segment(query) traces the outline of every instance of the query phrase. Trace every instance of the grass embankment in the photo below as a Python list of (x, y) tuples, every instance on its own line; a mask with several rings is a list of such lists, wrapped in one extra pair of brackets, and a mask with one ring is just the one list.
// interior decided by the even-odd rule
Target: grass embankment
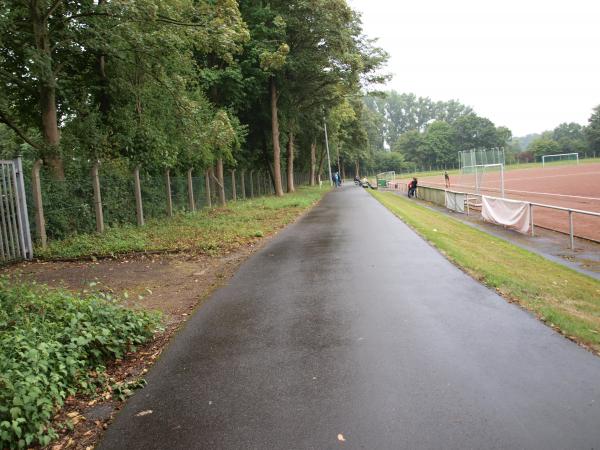
[(600, 353), (600, 281), (576, 272), (493, 236), (464, 224), (444, 214), (431, 210), (392, 193), (369, 191), (374, 197), (436, 247), (453, 262), (474, 277), (512, 301), (516, 301), (525, 308), (533, 312), (542, 320), (569, 337)]
[(329, 188), (307, 187), (300, 187), (295, 194), (287, 194), (283, 197), (263, 197), (255, 199), (228, 203), (225, 207), (219, 207), (204, 209), (194, 213), (181, 213), (172, 218), (152, 220), (142, 227), (131, 225), (107, 229), (103, 234), (81, 234), (59, 241), (50, 242), (46, 249), (37, 248), (35, 252), (37, 258), (48, 259), (80, 258), (92, 256), (103, 257), (138, 252), (196, 251), (217, 255), (271, 233), (295, 220), (300, 214), (314, 204), (327, 192)]
[[(123, 356), (151, 338), (158, 327), (159, 319), (157, 315), (127, 310), (120, 307), (107, 296), (79, 297), (61, 290), (52, 290), (36, 285), (26, 286), (5, 278), (0, 278), (0, 448), (28, 448), (35, 444), (46, 445), (58, 435), (50, 425), (54, 415), (68, 397), (80, 393), (92, 394), (108, 390), (116, 394), (126, 390), (125, 386), (115, 385), (105, 375), (105, 363)], [(67, 423), (62, 426), (73, 426)]]

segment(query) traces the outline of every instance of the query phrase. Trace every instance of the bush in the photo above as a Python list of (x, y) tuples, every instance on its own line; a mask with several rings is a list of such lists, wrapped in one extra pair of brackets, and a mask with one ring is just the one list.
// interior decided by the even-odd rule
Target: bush
[(58, 291), (35, 285), (31, 288), (0, 276), (0, 448), (24, 448), (36, 443), (47, 445), (56, 435), (50, 424), (55, 413), (63, 404), (66, 397), (78, 393), (93, 393), (102, 381), (106, 362), (122, 356), (151, 338), (159, 323), (157, 315), (141, 312), (135, 312), (121, 307), (108, 297), (96, 296), (81, 298), (64, 291)]

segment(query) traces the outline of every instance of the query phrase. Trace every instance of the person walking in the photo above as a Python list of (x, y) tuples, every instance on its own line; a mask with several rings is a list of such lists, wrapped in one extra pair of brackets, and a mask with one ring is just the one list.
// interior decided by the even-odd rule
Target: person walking
[(450, 188), (450, 180), (449, 175), (447, 171), (445, 171), (444, 174), (445, 182), (445, 186), (446, 188)]
[(414, 177), (412, 181), (409, 184), (408, 197), (410, 198), (415, 197), (418, 182), (416, 177)]

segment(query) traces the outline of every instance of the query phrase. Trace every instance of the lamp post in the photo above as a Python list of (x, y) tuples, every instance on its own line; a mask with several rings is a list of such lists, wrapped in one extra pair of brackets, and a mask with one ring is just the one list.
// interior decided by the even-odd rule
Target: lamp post
[(333, 185), (331, 168), (330, 156), (328, 140), (328, 138), (327, 127), (326, 122), (324, 117), (324, 124), (325, 140), (327, 156), (328, 163), (329, 179), (330, 186), (332, 186)]

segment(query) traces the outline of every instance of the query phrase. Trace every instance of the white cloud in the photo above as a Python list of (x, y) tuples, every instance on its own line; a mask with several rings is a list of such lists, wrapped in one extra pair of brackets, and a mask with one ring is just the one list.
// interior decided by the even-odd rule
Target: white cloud
[(597, 55), (600, 42), (600, 2), (591, 0), (551, 1), (525, 0), (452, 0), (389, 1), (381, 0), (348, 0), (351, 6), (362, 13), (365, 34), (380, 38), (379, 44), (392, 55), (387, 69), (395, 75), (388, 87), (403, 92), (411, 92), (437, 100), (457, 99), (471, 106), (480, 114), (489, 118), (497, 124), (508, 126), (516, 136), (551, 129), (563, 122), (587, 123), (593, 107), (600, 104), (600, 59)]

